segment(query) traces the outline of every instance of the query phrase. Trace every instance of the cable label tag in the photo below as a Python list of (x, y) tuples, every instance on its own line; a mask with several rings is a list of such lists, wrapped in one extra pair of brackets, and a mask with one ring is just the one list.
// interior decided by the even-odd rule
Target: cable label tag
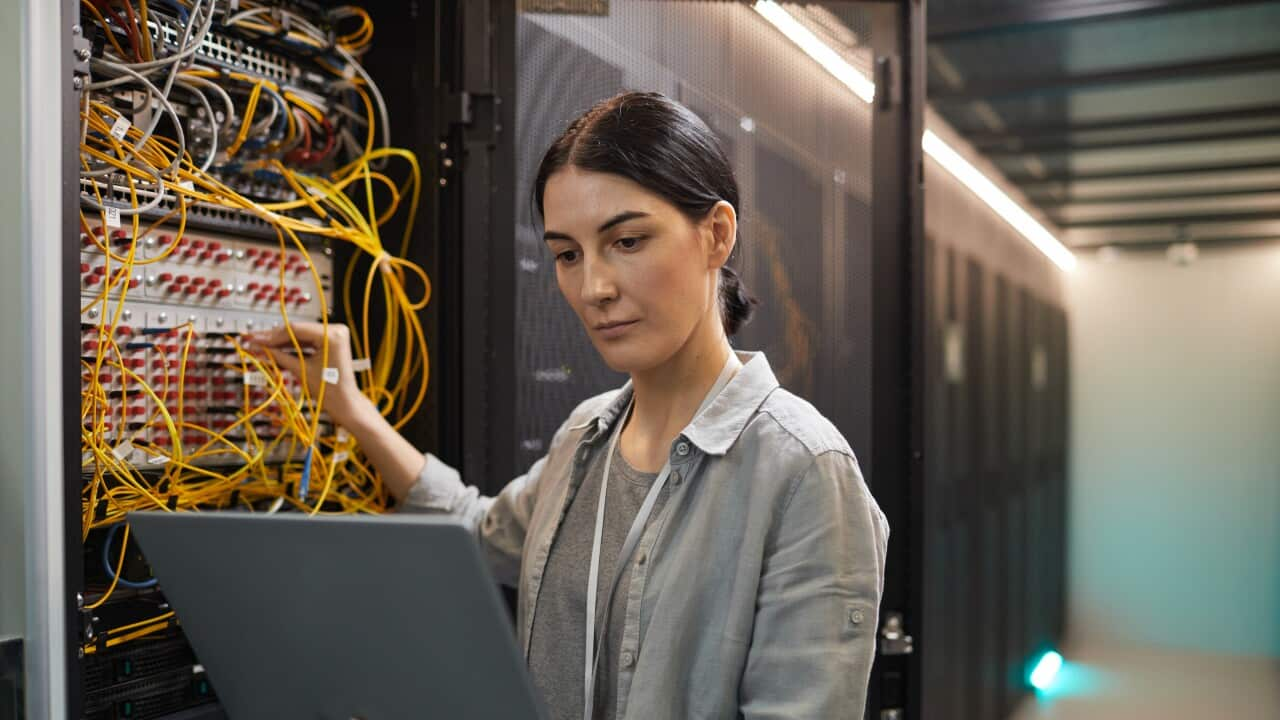
[(110, 135), (119, 140), (123, 140), (131, 126), (131, 123), (123, 117), (118, 117), (113, 124), (110, 130)]
[(189, 180), (183, 180), (178, 183), (178, 187), (189, 192), (194, 192), (195, 187), (193, 182)]
[(243, 379), (243, 384), (247, 386), (265, 386), (267, 383), (267, 379), (264, 373), (257, 371), (244, 372)]
[(336, 442), (339, 444), (343, 444), (347, 442), (350, 438), (350, 434), (344, 428), (338, 427), (336, 434)]
[(332, 459), (334, 464), (340, 463), (348, 459), (349, 459), (350, 455), (348, 451), (339, 451), (334, 454)]
[(124, 461), (128, 459), (132, 454), (134, 448), (130, 440), (126, 440), (113, 449), (113, 453), (117, 459)]
[(113, 207), (107, 207), (105, 210), (105, 223), (108, 228), (116, 229), (121, 227), (121, 216), (119, 208)]
[(347, 63), (343, 68), (342, 72), (342, 76), (344, 80), (350, 81), (354, 79), (356, 74), (355, 68), (351, 63)]
[(154, 465), (167, 464), (171, 459), (162, 455), (156, 455), (149, 458), (148, 463)]
[(371, 362), (369, 358), (355, 358), (352, 362), (353, 371), (364, 371), (371, 370)]
[(340, 376), (338, 368), (328, 367), (323, 369), (322, 376), (323, 381), (330, 384), (338, 384)]

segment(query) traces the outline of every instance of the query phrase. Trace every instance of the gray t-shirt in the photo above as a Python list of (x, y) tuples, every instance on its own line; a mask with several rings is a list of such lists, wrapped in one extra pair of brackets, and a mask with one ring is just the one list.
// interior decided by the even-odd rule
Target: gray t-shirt
[[(529, 665), (533, 681), (546, 701), (552, 720), (581, 720), (583, 711), (586, 595), (600, 485), (606, 451), (598, 451), (592, 459), (580, 489), (572, 501), (550, 551), (530, 636)], [(624, 540), (658, 474), (636, 471), (617, 450), (612, 461), (601, 546), (596, 622), (603, 620), (607, 590)], [(600, 658), (595, 687), (594, 717), (598, 720), (613, 720), (617, 703), (616, 690), (620, 646), (626, 613), (625, 572), (614, 597)], [(669, 489), (664, 488), (647, 523), (652, 524), (659, 515)], [(635, 563), (634, 553), (627, 566), (628, 574)]]

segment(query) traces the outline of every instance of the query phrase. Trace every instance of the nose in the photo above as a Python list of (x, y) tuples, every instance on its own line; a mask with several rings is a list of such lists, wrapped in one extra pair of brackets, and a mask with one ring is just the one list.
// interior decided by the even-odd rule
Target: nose
[(617, 289), (615, 281), (613, 268), (602, 258), (589, 256), (583, 257), (581, 297), (587, 303), (594, 305), (604, 305), (617, 298)]

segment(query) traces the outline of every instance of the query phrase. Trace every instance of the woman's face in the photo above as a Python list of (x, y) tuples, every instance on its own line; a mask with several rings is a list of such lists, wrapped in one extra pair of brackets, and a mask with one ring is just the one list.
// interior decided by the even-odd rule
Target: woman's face
[(560, 290), (583, 324), (593, 344), (608, 365), (616, 371), (632, 373), (653, 369), (675, 355), (697, 331), (718, 330), (720, 321), (716, 301), (718, 271), (730, 254), (737, 227), (732, 207), (722, 202), (702, 222), (692, 222), (677, 208), (631, 180), (616, 175), (587, 171), (570, 166), (552, 174), (545, 187), (543, 201), (546, 241), (554, 257)]

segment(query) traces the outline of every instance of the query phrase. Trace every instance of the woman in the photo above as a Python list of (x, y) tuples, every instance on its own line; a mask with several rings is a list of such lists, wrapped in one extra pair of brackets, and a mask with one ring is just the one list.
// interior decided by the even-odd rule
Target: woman
[[(519, 589), (518, 631), (534, 681), (555, 718), (861, 718), (873, 655), (888, 528), (842, 435), (808, 403), (780, 388), (763, 354), (734, 351), (728, 340), (750, 316), (753, 302), (727, 264), (738, 240), (738, 188), (730, 166), (712, 131), (690, 111), (658, 93), (627, 93), (602, 102), (578, 119), (546, 151), (534, 190), (561, 291), (607, 365), (631, 377), (624, 387), (584, 401), (556, 433), (546, 456), (492, 499), (463, 484), (455, 470), (415, 449), (384, 420), (355, 384), (346, 327), (330, 326), (328, 341), (341, 380), (326, 390), (326, 412), (357, 439), (392, 493), (408, 508), (450, 514), (472, 526), (498, 579)], [(297, 371), (299, 359), (282, 351), (287, 338), (279, 330), (250, 337), (287, 370)], [(323, 339), (320, 325), (296, 326), (298, 339), (315, 346)], [(306, 376), (319, 379), (318, 354), (312, 354)]]

